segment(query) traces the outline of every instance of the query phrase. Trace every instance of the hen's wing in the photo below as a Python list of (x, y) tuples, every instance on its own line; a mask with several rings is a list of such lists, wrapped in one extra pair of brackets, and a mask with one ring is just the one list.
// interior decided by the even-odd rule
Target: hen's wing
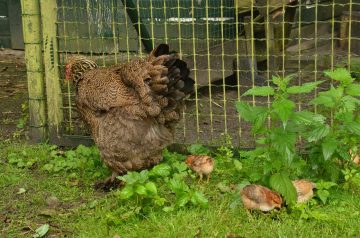
[(115, 107), (120, 107), (131, 116), (137, 118), (154, 117), (162, 124), (179, 118), (179, 112), (185, 95), (191, 91), (194, 83), (194, 81), (188, 77), (189, 71), (184, 61), (181, 61), (176, 53), (170, 53), (167, 45), (163, 44), (151, 52), (148, 58), (144, 59), (135, 59), (128, 63), (114, 66), (109, 68), (100, 68), (94, 69), (84, 74), (84, 80), (80, 81), (78, 87), (78, 102), (96, 112), (105, 112)]

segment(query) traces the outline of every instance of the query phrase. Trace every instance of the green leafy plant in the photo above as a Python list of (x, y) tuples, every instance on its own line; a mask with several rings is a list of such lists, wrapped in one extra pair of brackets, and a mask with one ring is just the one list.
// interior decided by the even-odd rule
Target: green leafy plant
[(325, 181), (320, 181), (316, 183), (317, 193), (316, 191), (316, 196), (320, 199), (323, 204), (326, 204), (330, 195), (329, 189), (332, 187), (336, 186), (337, 184), (333, 182)]
[(100, 155), (98, 149), (95, 147), (88, 147), (80, 145), (74, 150), (62, 151), (58, 150), (56, 146), (50, 147), (50, 158), (48, 162), (43, 165), (42, 169), (49, 172), (58, 172), (63, 171), (67, 172), (74, 171), (79, 171), (83, 176), (86, 172), (92, 177), (96, 178), (106, 174), (108, 170), (106, 168), (102, 163), (100, 159)]
[[(255, 157), (261, 157), (262, 161), (256, 165), (262, 165), (262, 170), (255, 175), (264, 182), (268, 184), (283, 195), (287, 203), (291, 204), (295, 203), (296, 197), (296, 192), (294, 187), (291, 182), (291, 178), (290, 174), (301, 175), (302, 171), (298, 169), (302, 164), (301, 159), (296, 151), (296, 144), (300, 134), (304, 129), (304, 124), (309, 123), (314, 123), (314, 121), (323, 119), (308, 111), (297, 112), (295, 102), (290, 99), (290, 95), (311, 93), (315, 88), (324, 81), (306, 83), (300, 86), (288, 86), (293, 77), (291, 75), (284, 78), (277, 77), (273, 77), (272, 81), (278, 87), (274, 88), (269, 86), (259, 87), (255, 87), (245, 92), (242, 96), (270, 96), (274, 99), (268, 107), (262, 106), (255, 106), (243, 101), (237, 102), (236, 107), (242, 118), (252, 124), (252, 132), (256, 140), (257, 145), (257, 149), (253, 151), (242, 153), (242, 156)], [(256, 180), (253, 176), (250, 181)]]
[(344, 177), (345, 182), (344, 182), (342, 187), (346, 190), (355, 191), (359, 191), (360, 189), (360, 172), (358, 168), (346, 168), (342, 170), (342, 173)]
[(20, 153), (10, 153), (7, 158), (9, 163), (14, 165), (18, 167), (19, 168), (29, 168), (33, 167), (38, 160), (38, 158), (37, 157), (33, 157), (26, 152), (27, 151), (23, 151)]
[[(125, 187), (121, 190), (117, 191), (116, 194), (121, 200), (136, 202), (132, 205), (141, 209), (139, 210), (145, 212), (150, 208), (154, 209), (154, 205), (168, 212), (178, 209), (190, 204), (194, 206), (207, 207), (208, 201), (203, 194), (195, 188), (185, 182), (187, 177), (195, 177), (184, 162), (185, 156), (165, 150), (164, 153), (164, 163), (157, 165), (150, 170), (144, 170), (140, 172), (130, 172), (123, 176), (117, 177), (125, 183)], [(197, 145), (191, 148), (194, 149), (200, 149), (204, 151), (206, 147)], [(171, 194), (175, 196), (168, 196), (167, 200), (166, 198), (158, 194)]]
[(317, 97), (313, 99), (310, 103), (317, 107), (317, 113), (318, 121), (309, 125), (306, 133), (304, 133), (304, 137), (309, 142), (308, 147), (310, 161), (318, 174), (323, 177), (334, 181), (338, 181), (340, 174), (340, 170), (348, 161), (352, 161), (349, 152), (350, 149), (356, 147), (360, 138), (360, 123), (359, 110), (360, 100), (356, 98), (360, 95), (360, 84), (355, 83), (349, 71), (343, 68), (339, 68), (332, 71), (325, 71), (325, 76), (329, 77), (335, 83), (330, 85), (330, 89), (319, 93)]

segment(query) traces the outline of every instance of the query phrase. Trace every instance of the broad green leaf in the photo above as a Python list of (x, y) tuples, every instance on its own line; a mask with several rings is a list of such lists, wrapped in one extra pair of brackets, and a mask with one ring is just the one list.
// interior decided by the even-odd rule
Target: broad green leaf
[(320, 94), (319, 96), (310, 101), (310, 104), (319, 105), (323, 105), (327, 107), (331, 108), (335, 107), (336, 103), (332, 97), (327, 95), (324, 95)]
[(295, 78), (296, 75), (294, 74), (290, 74), (283, 78), (277, 76), (273, 76), (272, 79), (273, 83), (276, 84), (281, 91), (285, 91), (287, 87), (287, 86), (291, 80)]
[(325, 190), (318, 190), (317, 193), (318, 196), (323, 203), (324, 204), (326, 204), (327, 200), (330, 195), (329, 191)]
[(171, 167), (167, 164), (163, 164), (165, 163), (157, 165), (152, 169), (151, 168), (150, 175), (150, 176), (154, 176), (165, 177), (169, 176), (171, 171)]
[(353, 111), (357, 108), (358, 108), (359, 103), (360, 105), (360, 100), (352, 96), (346, 95), (348, 96), (344, 96), (341, 100), (343, 104), (344, 109), (348, 111)]
[(159, 206), (163, 206), (165, 204), (166, 200), (166, 199), (162, 197), (156, 196), (154, 199), (154, 203)]
[(147, 182), (145, 185), (146, 190), (150, 192), (150, 193), (154, 195), (157, 194), (157, 189), (155, 183), (151, 182)]
[(321, 124), (309, 133), (308, 138), (307, 138), (309, 142), (312, 142), (317, 141), (322, 138), (328, 135), (330, 131), (330, 129), (329, 125), (325, 124)]
[(267, 116), (268, 109), (266, 107), (252, 106), (251, 106), (246, 102), (241, 101), (236, 103), (236, 108), (240, 115), (245, 121), (252, 122), (259, 120), (259, 118), (266, 118)]
[(336, 149), (339, 144), (339, 143), (336, 139), (332, 138), (328, 138), (324, 140), (322, 144), (322, 149), (323, 155), (325, 160), (327, 160), (332, 156)]
[(269, 86), (264, 86), (260, 87), (256, 86), (246, 91), (242, 96), (250, 96), (248, 95), (255, 96), (270, 96), (275, 94), (274, 88)]
[(190, 200), (190, 195), (188, 193), (185, 193), (181, 194), (178, 198), (177, 196), (176, 204), (178, 207), (182, 207), (186, 205)]
[(190, 152), (188, 153), (199, 155), (209, 155), (211, 153), (209, 149), (209, 148), (206, 147), (200, 144), (193, 144), (191, 145), (186, 149)]
[(281, 99), (279, 100), (275, 100), (272, 105), (272, 106), (274, 110), (278, 115), (283, 123), (284, 127), (286, 126), (286, 123), (290, 116), (293, 112), (293, 110), (295, 107), (295, 103), (290, 100), (286, 99)]
[(293, 155), (293, 151), (295, 146), (296, 138), (296, 134), (292, 132), (285, 130), (282, 128), (277, 128), (273, 130), (272, 129), (270, 136), (271, 142), (273, 146), (280, 154), (284, 158), (289, 162), (291, 162)]
[(324, 72), (325, 76), (326, 76), (332, 79), (340, 82), (345, 85), (350, 84), (354, 80), (351, 75), (349, 71), (347, 69), (343, 68), (338, 68), (332, 71), (330, 70)]
[(295, 123), (300, 124), (310, 125), (315, 124), (323, 124), (326, 118), (323, 116), (319, 114), (316, 114), (312, 112), (308, 111), (298, 111), (300, 112), (295, 112), (293, 115), (293, 119)]
[(292, 183), (292, 182), (287, 174), (283, 172), (282, 172), (274, 174), (270, 178), (270, 186), (278, 192), (283, 196), (286, 202), (286, 203), (290, 205), (295, 204), (297, 197), (297, 193), (295, 188)]
[(290, 87), (287, 89), (287, 93), (292, 94), (298, 94), (309, 93), (315, 89), (318, 85), (324, 82), (323, 80), (321, 81), (312, 82), (308, 83), (304, 83), (303, 85), (299, 86), (294, 86)]
[(204, 195), (204, 194), (198, 191), (196, 191), (192, 194), (191, 201), (194, 205), (199, 205), (203, 207), (207, 207), (208, 205), (208, 201)]
[(356, 83), (352, 84), (351, 84), (347, 86), (345, 90), (346, 94), (353, 96), (360, 96), (360, 84), (354, 84)]
[(351, 122), (347, 124), (346, 125), (346, 126), (349, 131), (358, 135), (360, 135), (360, 123), (354, 121), (352, 122)]
[(134, 190), (132, 186), (126, 186), (121, 190), (119, 195), (120, 199), (127, 199), (131, 197), (134, 193)]
[(235, 169), (238, 171), (241, 171), (243, 167), (242, 163), (238, 160), (234, 159), (233, 161)]
[(138, 176), (139, 179), (137, 180), (141, 183), (145, 183), (145, 181), (147, 181), (149, 177), (149, 172), (148, 170), (144, 170), (139, 173), (138, 174), (139, 178)]
[(125, 183), (130, 185), (136, 183), (139, 179), (140, 177), (138, 172), (129, 172), (125, 175), (123, 176), (119, 176), (116, 178), (125, 182)]
[(141, 185), (137, 185), (135, 191), (137, 194), (142, 195), (146, 195), (147, 193), (145, 186)]
[(35, 230), (36, 234), (32, 236), (34, 237), (32, 238), (37, 238), (44, 237), (47, 233), (48, 232), (50, 227), (49, 224), (45, 224), (39, 227)]
[(180, 194), (189, 191), (189, 187), (188, 186), (184, 181), (179, 179), (174, 179), (174, 178), (170, 180), (169, 181), (168, 185), (171, 190), (177, 194)]
[(170, 212), (174, 211), (174, 206), (167, 206), (169, 207), (164, 207), (162, 210), (165, 212)]

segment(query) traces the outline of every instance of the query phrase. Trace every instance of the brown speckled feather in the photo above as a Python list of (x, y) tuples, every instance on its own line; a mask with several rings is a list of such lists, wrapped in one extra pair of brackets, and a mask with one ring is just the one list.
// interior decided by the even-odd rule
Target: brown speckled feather
[(128, 171), (148, 168), (156, 164), (162, 159), (161, 150), (173, 141), (174, 125), (180, 120), (180, 113), (184, 105), (183, 100), (189, 87), (193, 86), (194, 81), (188, 77), (189, 71), (184, 62), (178, 59), (177, 54), (169, 54), (168, 46), (163, 44), (156, 49), (145, 59), (135, 59), (128, 63), (121, 64), (106, 68), (98, 68), (94, 62), (82, 58), (71, 61), (67, 67), (67, 73), (69, 72), (76, 86), (76, 105), (80, 114), (91, 128), (93, 137), (100, 151), (102, 160), (116, 173), (122, 174)]

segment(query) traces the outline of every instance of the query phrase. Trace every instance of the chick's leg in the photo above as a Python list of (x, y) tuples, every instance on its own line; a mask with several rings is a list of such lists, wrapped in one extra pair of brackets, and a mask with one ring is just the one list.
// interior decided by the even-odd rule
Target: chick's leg
[(207, 182), (208, 184), (211, 176), (211, 174), (207, 174)]
[(201, 183), (203, 179), (203, 174), (201, 173), (199, 173), (199, 181), (197, 182)]

